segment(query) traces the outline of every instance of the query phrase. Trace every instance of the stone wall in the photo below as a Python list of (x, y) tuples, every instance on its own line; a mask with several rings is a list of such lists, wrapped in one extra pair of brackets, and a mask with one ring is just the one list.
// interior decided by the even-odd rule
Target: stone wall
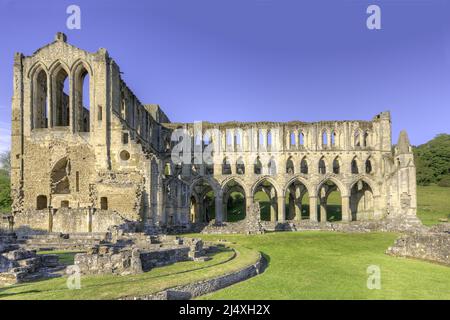
[(395, 241), (394, 245), (388, 248), (386, 252), (389, 255), (413, 258), (435, 262), (450, 266), (450, 228), (448, 224), (445, 226), (437, 226), (432, 228), (427, 232), (416, 233), (402, 236)]

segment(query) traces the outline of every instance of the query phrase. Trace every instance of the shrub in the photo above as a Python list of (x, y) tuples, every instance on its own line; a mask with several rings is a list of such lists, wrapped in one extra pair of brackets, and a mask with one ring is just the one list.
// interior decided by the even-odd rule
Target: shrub
[(441, 179), (438, 183), (439, 186), (442, 187), (450, 187), (450, 175), (446, 175), (441, 178)]

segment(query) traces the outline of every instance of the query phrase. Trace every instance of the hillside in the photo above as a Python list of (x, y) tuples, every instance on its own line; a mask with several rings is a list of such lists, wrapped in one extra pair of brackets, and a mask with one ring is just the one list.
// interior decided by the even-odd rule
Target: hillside
[(433, 139), (426, 143), (418, 146), (414, 148), (415, 161), (417, 169), (417, 184), (422, 185), (437, 184), (441, 186), (450, 187), (450, 134), (440, 134)]

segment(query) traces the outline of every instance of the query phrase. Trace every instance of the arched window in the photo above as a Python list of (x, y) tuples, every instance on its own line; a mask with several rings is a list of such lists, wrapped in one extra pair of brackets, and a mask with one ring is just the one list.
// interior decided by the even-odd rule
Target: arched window
[(327, 136), (327, 132), (324, 130), (322, 134), (322, 147), (325, 148), (327, 147), (328, 143)]
[(53, 106), (54, 118), (53, 126), (69, 126), (70, 121), (69, 108), (69, 82), (68, 75), (64, 68), (60, 67), (58, 71), (54, 77), (54, 89), (55, 93)]
[(254, 164), (254, 174), (261, 174), (262, 172), (262, 164), (259, 157), (257, 157)]
[(322, 174), (326, 174), (326, 164), (324, 158), (322, 157), (319, 161), (319, 173)]
[(300, 132), (299, 137), (299, 144), (300, 146), (304, 146), (305, 142), (304, 144), (304, 133), (302, 132)]
[(363, 137), (363, 146), (366, 147), (368, 146), (368, 139), (369, 135), (367, 131), (365, 131)]
[(354, 158), (351, 163), (351, 173), (353, 174), (357, 174), (359, 173), (358, 166), (356, 158)]
[(308, 164), (305, 157), (301, 161), (300, 168), (300, 172), (303, 174), (308, 174)]
[[(90, 132), (90, 104), (90, 76), (86, 69), (82, 68), (79, 72), (76, 81), (75, 90), (77, 91), (76, 96), (78, 97), (77, 106), (77, 111), (79, 115), (79, 131), (84, 132)], [(98, 122), (102, 120), (102, 110), (99, 106), (97, 118)]]
[(290, 147), (293, 148), (296, 144), (295, 138), (295, 134), (296, 133), (292, 132), (290, 134)]
[(340, 162), (338, 157), (336, 157), (333, 162), (333, 173), (335, 174), (339, 174), (340, 172)]
[(48, 128), (47, 102), (48, 100), (47, 95), (47, 91), (48, 87), (47, 82), (47, 75), (44, 70), (41, 69), (38, 73), (33, 84), (33, 128)]
[(259, 129), (258, 134), (258, 146), (260, 149), (264, 147), (264, 135), (262, 129)]
[(336, 133), (334, 130), (331, 134), (331, 146), (334, 147), (336, 146)]
[(276, 163), (273, 157), (269, 160), (268, 167), (269, 175), (275, 175), (277, 174)]
[(367, 174), (368, 174), (372, 173), (373, 169), (372, 167), (371, 160), (369, 159), (367, 159), (365, 163), (365, 170)]
[(272, 146), (273, 148), (272, 134), (270, 130), (269, 130), (267, 134), (267, 149), (270, 150), (271, 150)]
[(235, 147), (241, 149), (242, 147), (242, 134), (240, 130), (238, 129), (236, 130), (235, 131)]
[(239, 175), (241, 175), (245, 174), (245, 165), (242, 159), (242, 157), (239, 157), (236, 163), (236, 173)]
[(360, 139), (360, 134), (359, 130), (356, 130), (354, 134), (354, 145), (355, 147), (359, 147), (361, 146)]
[(232, 147), (233, 143), (233, 136), (231, 130), (228, 130), (227, 128), (226, 137), (226, 144), (228, 148)]
[(223, 175), (227, 175), (231, 174), (231, 165), (229, 160), (226, 156), (223, 161), (222, 168), (222, 173)]
[(293, 157), (289, 157), (286, 164), (286, 173), (289, 174), (294, 174), (294, 164), (292, 158)]

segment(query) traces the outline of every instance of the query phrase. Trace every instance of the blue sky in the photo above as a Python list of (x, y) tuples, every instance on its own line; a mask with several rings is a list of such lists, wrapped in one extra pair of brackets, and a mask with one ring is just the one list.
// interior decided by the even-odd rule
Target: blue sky
[[(424, 143), (439, 133), (450, 132), (450, 1), (442, 0), (377, 1), (353, 0), (181, 0), (115, 1), (111, 0), (81, 1), (16, 1), (0, 0), (0, 150), (8, 149), (12, 83), (13, 52), (19, 51), (28, 55), (52, 40), (57, 31), (65, 32), (72, 44), (89, 51), (105, 47), (120, 66), (125, 80), (142, 102), (160, 104), (172, 121), (189, 122), (201, 120), (214, 121), (300, 120), (305, 121), (367, 119), (384, 110), (392, 111), (394, 140), (401, 129), (407, 129), (413, 144)], [(366, 8), (371, 4), (379, 4), (382, 14), (382, 30), (368, 30), (366, 26)], [(71, 3), (81, 7), (81, 30), (68, 30), (66, 26), (66, 9)]]

